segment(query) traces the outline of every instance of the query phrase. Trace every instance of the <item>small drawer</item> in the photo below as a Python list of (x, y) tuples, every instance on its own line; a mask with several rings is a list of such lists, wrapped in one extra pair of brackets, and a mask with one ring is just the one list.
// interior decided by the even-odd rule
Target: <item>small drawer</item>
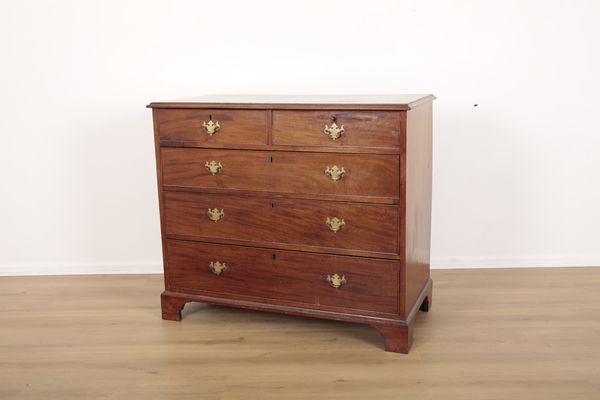
[(176, 146), (180, 141), (182, 146), (185, 142), (196, 145), (221, 147), (223, 145), (267, 145), (267, 112), (263, 110), (178, 109), (160, 109), (158, 119), (158, 128), (160, 141), (173, 141)]
[(323, 201), (259, 198), (255, 197), (243, 198), (235, 195), (191, 193), (165, 191), (164, 196), (166, 234), (197, 239), (246, 241), (251, 245), (265, 245), (275, 243), (326, 249), (335, 253), (335, 249), (343, 249), (390, 254), (398, 254), (399, 206)]
[(167, 290), (188, 294), (213, 295), (219, 297), (249, 297), (254, 301), (264, 301), (280, 303), (292, 302), (303, 303), (309, 307), (323, 309), (339, 309), (397, 314), (399, 290), (399, 265), (397, 261), (293, 252), (171, 240), (167, 240)]
[(357, 111), (276, 111), (272, 114), (272, 126), (273, 144), (278, 145), (335, 146), (390, 148), (399, 148), (401, 131), (401, 112)]
[(163, 148), (161, 152), (162, 161), (163, 183), (166, 187), (177, 187), (246, 190), (286, 193), (298, 193), (310, 195), (327, 195), (339, 197), (354, 196), (354, 201), (367, 201), (374, 197), (395, 199), (399, 197), (399, 157), (395, 155), (355, 155), (331, 153), (285, 152), (271, 152), (234, 150)]
[(161, 149), (163, 184), (168, 187), (178, 187), (211, 189), (215, 188), (224, 189), (261, 191), (268, 191), (272, 180), (271, 156), (269, 152), (257, 151), (214, 149), (177, 148), (165, 147)]

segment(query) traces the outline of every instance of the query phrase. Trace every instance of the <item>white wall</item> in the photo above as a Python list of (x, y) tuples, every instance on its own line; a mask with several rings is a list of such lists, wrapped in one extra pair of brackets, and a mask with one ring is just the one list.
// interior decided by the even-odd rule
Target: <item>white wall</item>
[(303, 1), (40, 1), (0, 1), (0, 185), (0, 274), (120, 272), (160, 271), (160, 242), (150, 110), (143, 108), (148, 102), (211, 93), (434, 93), (438, 98), (434, 105), (435, 121), (432, 260), (434, 267), (467, 266), (600, 265), (600, 58), (598, 49), (600, 2), (596, 1)]

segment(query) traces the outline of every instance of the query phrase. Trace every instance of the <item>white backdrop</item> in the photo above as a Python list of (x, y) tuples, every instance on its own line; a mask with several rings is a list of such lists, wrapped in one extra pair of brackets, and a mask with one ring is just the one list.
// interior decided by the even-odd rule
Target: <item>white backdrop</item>
[(1, 137), (0, 274), (147, 272), (161, 271), (159, 227), (150, 111), (143, 107), (151, 101), (214, 93), (349, 94), (390, 93), (435, 93), (432, 261), (433, 267), (600, 265), (600, 76), (599, 71), (600, 1), (325, 1), (64, 1), (0, 1), (0, 131)]

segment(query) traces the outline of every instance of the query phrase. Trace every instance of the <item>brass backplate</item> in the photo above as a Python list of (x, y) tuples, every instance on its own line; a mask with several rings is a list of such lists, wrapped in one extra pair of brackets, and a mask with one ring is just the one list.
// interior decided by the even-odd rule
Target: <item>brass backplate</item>
[(342, 229), (345, 225), (345, 220), (343, 219), (338, 219), (337, 217), (331, 218), (328, 217), (325, 222), (329, 229), (335, 233), (336, 233)]
[(217, 222), (224, 218), (225, 213), (223, 209), (213, 208), (214, 209), (208, 208), (208, 210), (207, 214), (209, 218), (210, 219), (215, 222)]
[(330, 286), (337, 289), (341, 287), (346, 284), (346, 279), (344, 275), (340, 275), (336, 273), (332, 275), (327, 275), (326, 281), (330, 284)]
[(346, 174), (344, 167), (339, 167), (335, 165), (332, 167), (327, 166), (325, 170), (325, 174), (331, 179), (334, 181), (338, 181), (343, 178)]
[(216, 123), (209, 119), (208, 123), (204, 121), (202, 125), (202, 126), (206, 133), (210, 135), (211, 136), (215, 134), (220, 128), (219, 122), (217, 121)]

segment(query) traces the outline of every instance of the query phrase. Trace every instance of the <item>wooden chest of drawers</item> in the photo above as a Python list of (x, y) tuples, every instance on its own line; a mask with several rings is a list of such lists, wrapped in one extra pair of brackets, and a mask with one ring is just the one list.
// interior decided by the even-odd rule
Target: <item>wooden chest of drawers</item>
[(183, 307), (188, 302), (196, 301), (228, 306), (369, 324), (382, 333), (387, 351), (408, 352), (412, 342), (412, 325), (418, 310), (428, 311), (432, 301), (429, 265), (431, 196), (432, 95), (399, 95), (395, 96), (209, 96), (183, 101), (152, 103), (154, 126), (165, 279), (165, 291), (161, 294), (163, 319), (180, 320)]

